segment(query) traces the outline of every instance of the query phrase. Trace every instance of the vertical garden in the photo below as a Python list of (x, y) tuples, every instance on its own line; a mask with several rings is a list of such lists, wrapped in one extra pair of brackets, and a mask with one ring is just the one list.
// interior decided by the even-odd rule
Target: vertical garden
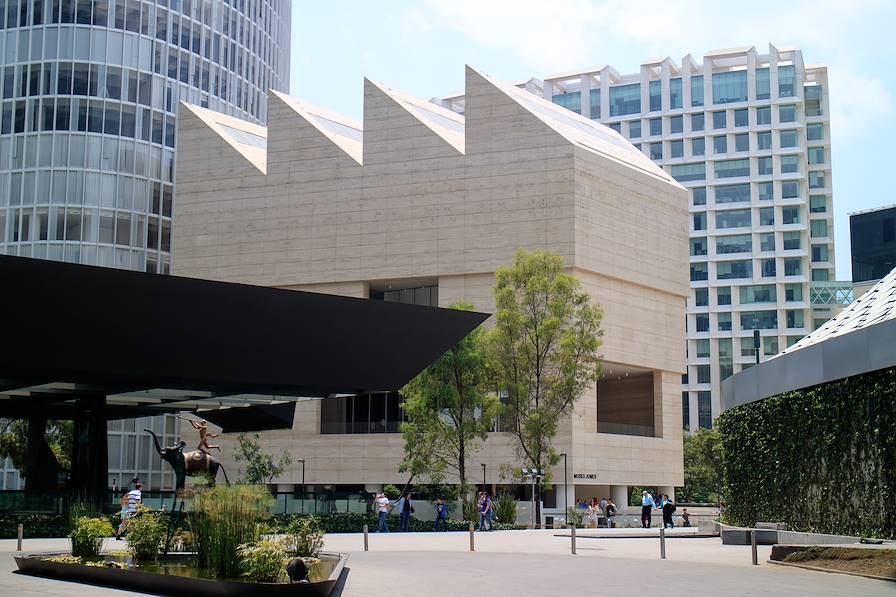
[(896, 539), (896, 368), (890, 368), (772, 397), (723, 412), (717, 422), (723, 442), (728, 522), (750, 527), (757, 521), (785, 522), (795, 530)]

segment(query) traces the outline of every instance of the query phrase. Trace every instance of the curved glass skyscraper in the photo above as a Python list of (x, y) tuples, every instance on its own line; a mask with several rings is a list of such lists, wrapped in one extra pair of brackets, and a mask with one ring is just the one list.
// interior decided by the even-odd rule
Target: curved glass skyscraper
[(0, 39), (2, 102), (0, 109), (0, 253), (163, 273), (169, 271), (174, 172), (175, 116), (178, 102), (183, 100), (249, 120), (265, 122), (267, 89), (287, 90), (289, 80), (290, 0), (0, 0)]
[[(0, 0), (0, 253), (160, 273), (169, 272), (174, 188), (175, 114), (180, 100), (260, 123), (266, 120), (266, 90), (288, 90), (291, 0)], [(109, 422), (110, 487), (122, 487), (137, 473), (148, 490), (174, 486), (169, 467), (160, 462), (142, 428), (153, 428), (166, 444), (173, 444), (179, 428), (177, 420), (172, 416)], [(21, 484), (17, 473), (8, 463), (0, 462), (0, 488), (15, 489)]]

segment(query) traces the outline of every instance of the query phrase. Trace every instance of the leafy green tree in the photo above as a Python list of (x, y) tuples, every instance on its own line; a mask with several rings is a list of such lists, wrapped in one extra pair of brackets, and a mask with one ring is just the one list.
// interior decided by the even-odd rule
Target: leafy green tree
[[(506, 412), (516, 439), (517, 454), (524, 466), (546, 469), (560, 460), (552, 444), (559, 420), (570, 413), (577, 398), (598, 377), (601, 364), (597, 351), (600, 346), (602, 312), (584, 291), (576, 278), (564, 272), (562, 257), (551, 253), (518, 251), (512, 267), (499, 268), (495, 275), (496, 324), (491, 334), (491, 348), (498, 386), (506, 395)], [(536, 519), (540, 520), (541, 484), (536, 489)]]
[(684, 463), (684, 487), (676, 489), (676, 499), (681, 502), (702, 503), (714, 502), (719, 499), (718, 488), (722, 473), (722, 446), (720, 434), (716, 429), (699, 428), (694, 434), (686, 434), (683, 441)]
[(262, 448), (260, 435), (258, 433), (250, 434), (242, 433), (237, 436), (237, 445), (234, 451), (234, 458), (237, 463), (245, 462), (245, 472), (241, 482), (252, 485), (271, 483), (275, 477), (280, 476), (286, 467), (293, 461), (288, 451), (282, 451), (279, 460), (275, 462), (273, 456)]
[[(405, 457), (400, 470), (416, 475), (427, 474), (432, 482), (440, 482), (447, 472), (457, 476), (460, 484), (460, 494), (466, 497), (468, 490), (468, 460), (486, 438), (500, 404), (494, 393), (488, 391), (487, 352), (486, 332), (481, 326), (466, 336), (408, 384), (401, 392), (404, 396), (403, 409), (407, 419), (401, 427), (405, 442)], [(472, 310), (472, 304), (458, 303), (450, 307), (460, 310)]]
[[(23, 478), (26, 473), (25, 466), (28, 438), (28, 420), (22, 419), (11, 419), (3, 421), (2, 428), (0, 432), (0, 460), (10, 458), (14, 467), (19, 471)], [(58, 463), (61, 470), (69, 470), (71, 465), (71, 457), (73, 441), (73, 421), (49, 420), (45, 432), (47, 443)]]

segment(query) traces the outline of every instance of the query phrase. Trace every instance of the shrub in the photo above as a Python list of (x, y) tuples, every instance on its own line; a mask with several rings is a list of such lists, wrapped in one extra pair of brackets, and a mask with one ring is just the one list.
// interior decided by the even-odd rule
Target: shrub
[(294, 555), (305, 558), (317, 558), (323, 546), (323, 532), (318, 518), (313, 516), (305, 516), (303, 517), (296, 517), (289, 521), (284, 530), (287, 536), (287, 549)]
[(238, 545), (240, 575), (253, 582), (266, 582), (270, 583), (277, 582), (285, 578), (286, 567), (288, 560), (284, 542), (278, 539), (262, 539), (254, 542)]
[(573, 524), (577, 527), (581, 527), (583, 523), (585, 511), (569, 506), (566, 512), (567, 520), (567, 524)]
[(506, 492), (502, 492), (497, 495), (493, 502), (493, 507), (495, 512), (496, 520), (499, 522), (512, 525), (516, 523), (517, 513), (517, 502), (514, 496)]
[(259, 523), (269, 516), (268, 509), (272, 497), (264, 487), (236, 485), (232, 486), (221, 486), (196, 492), (189, 520), (198, 566), (214, 571), (219, 577), (236, 578), (241, 574), (240, 560), (238, 552), (238, 546), (255, 542), (260, 534)]
[(401, 490), (398, 489), (395, 485), (391, 484), (386, 484), (383, 489), (383, 493), (391, 500), (395, 500), (399, 498), (401, 494)]
[(78, 519), (75, 527), (69, 535), (72, 546), (72, 555), (83, 558), (96, 558), (100, 552), (104, 538), (114, 536), (114, 529), (107, 518), (90, 518), (85, 516)]
[(479, 519), (480, 513), (478, 501), (475, 497), (463, 499), (463, 519), (466, 521), (475, 523)]
[(167, 530), (166, 520), (163, 514), (140, 505), (137, 510), (136, 515), (129, 520), (127, 540), (129, 553), (137, 560), (150, 560), (156, 558), (161, 551)]

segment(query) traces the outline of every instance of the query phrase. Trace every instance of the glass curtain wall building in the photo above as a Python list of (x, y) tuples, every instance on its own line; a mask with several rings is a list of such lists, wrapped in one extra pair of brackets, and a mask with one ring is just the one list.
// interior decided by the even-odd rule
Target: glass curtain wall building
[[(0, 253), (160, 273), (169, 272), (174, 187), (175, 115), (181, 100), (255, 122), (265, 122), (267, 89), (289, 90), (290, 0), (0, 0), (0, 247)], [(121, 461), (123, 471), (144, 470), (143, 441), (122, 435), (120, 456), (110, 453), (110, 464)], [(170, 430), (169, 422), (154, 424)]]
[[(689, 252), (692, 294), (687, 306), (687, 337), (688, 372), (683, 379), (683, 423), (686, 428), (709, 427), (720, 410), (719, 393), (721, 380), (756, 363), (752, 331), (760, 330), (760, 361), (791, 345), (835, 314), (852, 296), (851, 289), (835, 282), (829, 108), (827, 70), (825, 66), (805, 66), (800, 49), (780, 50), (770, 44), (767, 54), (759, 54), (754, 47), (723, 49), (706, 54), (701, 63), (688, 54), (679, 65), (669, 58), (641, 65), (639, 73), (621, 74), (609, 66), (550, 76), (539, 85), (527, 84), (525, 88), (617, 131), (690, 190), (691, 223)], [(432, 100), (461, 114), (465, 108), (463, 96)]]

